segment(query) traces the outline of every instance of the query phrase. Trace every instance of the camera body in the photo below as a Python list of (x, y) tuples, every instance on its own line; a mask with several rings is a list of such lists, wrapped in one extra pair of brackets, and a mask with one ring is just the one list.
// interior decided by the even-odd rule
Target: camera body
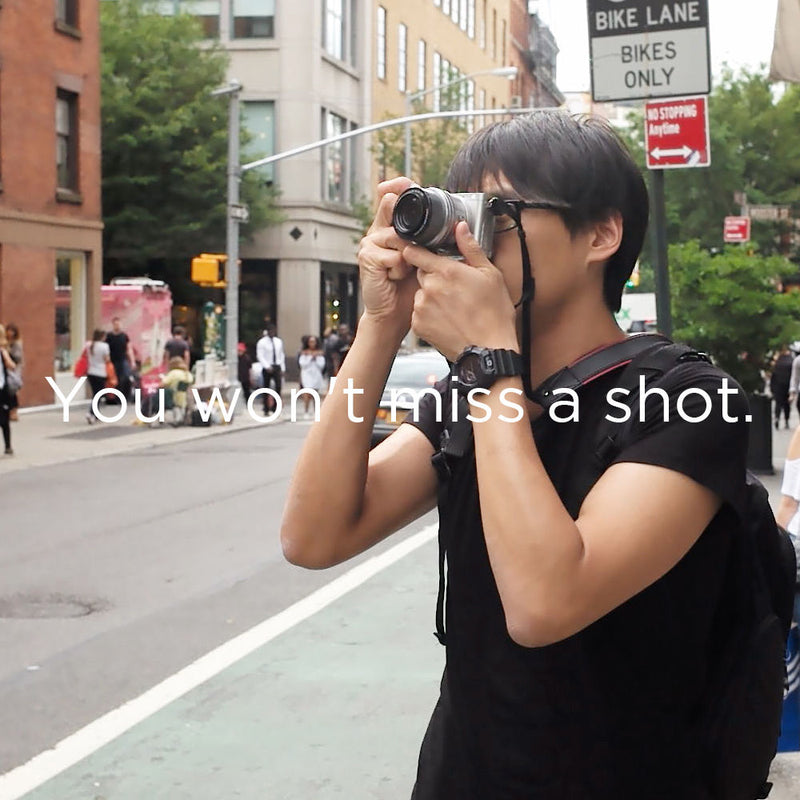
[(464, 219), (487, 257), (491, 258), (495, 223), (495, 219), (489, 208), (489, 195), (482, 193), (451, 193), (435, 187), (410, 187), (398, 197), (393, 213), (392, 224), (399, 236), (406, 240), (425, 247), (435, 253), (455, 258), (463, 258), (455, 242), (455, 229), (458, 222)]

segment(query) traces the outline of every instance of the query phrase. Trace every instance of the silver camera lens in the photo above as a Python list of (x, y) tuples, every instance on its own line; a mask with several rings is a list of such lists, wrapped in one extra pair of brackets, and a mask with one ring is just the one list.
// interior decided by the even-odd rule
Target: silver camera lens
[(433, 187), (423, 188), (411, 187), (400, 195), (395, 205), (392, 221), (393, 226), (400, 237), (442, 254), (460, 257), (455, 240), (455, 229), (458, 222), (464, 219), (489, 256), (491, 250), (491, 239), (494, 227), (493, 218), (486, 210), (486, 196), (481, 193), (469, 193), (455, 194)]

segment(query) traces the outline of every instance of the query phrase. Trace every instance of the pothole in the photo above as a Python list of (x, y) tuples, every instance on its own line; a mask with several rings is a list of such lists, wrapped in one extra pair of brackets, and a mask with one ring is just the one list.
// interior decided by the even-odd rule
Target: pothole
[(39, 595), (35, 594), (17, 594), (0, 598), (0, 618), (11, 619), (38, 619), (75, 618), (87, 616), (104, 610), (108, 607), (108, 603), (102, 599), (94, 598), (84, 598), (72, 595), (65, 595), (57, 593)]

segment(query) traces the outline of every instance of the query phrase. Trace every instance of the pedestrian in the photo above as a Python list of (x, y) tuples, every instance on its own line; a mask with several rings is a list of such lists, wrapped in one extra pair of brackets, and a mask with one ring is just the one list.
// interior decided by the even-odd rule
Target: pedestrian
[[(5, 327), (8, 344), (8, 352), (15, 364), (20, 381), (23, 381), (24, 361), (24, 352), (23, 345), (18, 326), (13, 323), (8, 323)], [(19, 391), (12, 393), (9, 417), (11, 421), (18, 421)]]
[(0, 428), (3, 438), (5, 455), (13, 455), (11, 439), (10, 413), (16, 392), (16, 384), (14, 380), (19, 381), (18, 366), (10, 354), (10, 345), (5, 327), (0, 323)]
[[(551, 406), (547, 378), (567, 379), (583, 358), (630, 345), (613, 316), (642, 246), (648, 215), (648, 194), (640, 171), (610, 125), (599, 119), (546, 110), (480, 128), (461, 148), (450, 168), (447, 190), (484, 194), (479, 210), (495, 223), (489, 259), (465, 221), (442, 222), (461, 260), (447, 257), (401, 239), (391, 222), (398, 195), (413, 185), (405, 176), (379, 184), (377, 216), (357, 251), (364, 311), (323, 415), (305, 440), (289, 490), (281, 526), (282, 550), (289, 561), (312, 569), (332, 566), (359, 554), (438, 505), (440, 554), (437, 636), (447, 649), (441, 692), (421, 747), (412, 800), (551, 800), (555, 798), (681, 800), (708, 798), (705, 738), (700, 746), (693, 723), (714, 687), (723, 641), (729, 641), (734, 588), (727, 576), (730, 542), (745, 489), (747, 435), (745, 395), (737, 383), (703, 359), (685, 359), (666, 370), (646, 415), (599, 478), (584, 484), (585, 470), (597, 458), (597, 432), (625, 368), (622, 362), (578, 386), (576, 411), (565, 416)], [(371, 424), (394, 356), (410, 328), (453, 363), (452, 372), (395, 433), (370, 452)], [(465, 409), (475, 421), (469, 428), (451, 423), (450, 413)], [(732, 392), (726, 409), (720, 392), (726, 384)]]
[[(284, 346), (283, 342), (277, 335), (276, 325), (269, 323), (261, 339), (256, 344), (256, 355), (262, 369), (264, 388), (272, 389), (280, 397), (282, 386), (282, 377), (286, 370)], [(268, 393), (264, 394), (264, 413), (269, 416), (275, 410), (277, 403), (274, 397)]]
[(342, 323), (336, 329), (332, 329), (330, 334), (325, 339), (325, 349), (326, 361), (328, 364), (328, 374), (335, 377), (339, 371), (350, 346), (352, 340), (349, 325)]
[[(304, 346), (298, 355), (298, 364), (300, 372), (300, 384), (302, 389), (312, 390), (320, 399), (324, 392), (326, 380), (324, 375), (326, 363), (325, 355), (320, 346), (318, 337), (314, 335), (303, 336)], [(309, 419), (313, 416), (310, 410), (310, 406), (314, 396), (310, 394), (303, 394), (304, 406), (304, 418)]]
[(182, 358), (187, 366), (191, 366), (190, 351), (190, 347), (186, 337), (186, 331), (183, 326), (177, 325), (173, 327), (172, 338), (167, 341), (165, 345), (163, 360), (166, 365), (171, 358), (178, 356)]
[(109, 346), (105, 340), (105, 331), (101, 329), (95, 329), (91, 340), (87, 342), (85, 346), (88, 360), (87, 378), (91, 388), (91, 401), (86, 417), (88, 423), (93, 424), (97, 419), (94, 409), (94, 398), (105, 388), (108, 377), (108, 367), (111, 363)]
[(238, 364), (237, 376), (241, 386), (245, 402), (248, 400), (253, 390), (251, 380), (252, 360), (247, 352), (246, 343), (240, 342), (237, 344)]
[(166, 389), (169, 393), (169, 400), (164, 404), (171, 409), (173, 418), (171, 424), (175, 427), (185, 424), (188, 405), (188, 389), (195, 380), (185, 361), (181, 356), (173, 356), (168, 362), (168, 372), (161, 378), (160, 387)]
[(131, 394), (131, 380), (136, 368), (136, 362), (131, 341), (127, 333), (123, 331), (120, 318), (116, 315), (112, 320), (112, 330), (106, 334), (106, 342), (109, 346), (110, 358), (116, 374), (118, 389), (128, 401)]
[(800, 427), (793, 433), (786, 455), (781, 490), (781, 498), (775, 520), (786, 529), (791, 536), (797, 552), (798, 568), (798, 593), (795, 600), (795, 622), (800, 624)]

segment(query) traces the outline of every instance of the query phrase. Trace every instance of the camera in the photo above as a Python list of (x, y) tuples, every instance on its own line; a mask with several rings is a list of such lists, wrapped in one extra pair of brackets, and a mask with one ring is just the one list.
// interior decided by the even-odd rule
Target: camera
[(425, 247), (436, 253), (456, 258), (461, 258), (455, 239), (455, 227), (459, 221), (465, 220), (487, 257), (491, 257), (494, 231), (494, 216), (489, 212), (488, 197), (485, 193), (451, 193), (435, 187), (410, 187), (399, 196), (393, 211), (392, 224), (399, 237)]

